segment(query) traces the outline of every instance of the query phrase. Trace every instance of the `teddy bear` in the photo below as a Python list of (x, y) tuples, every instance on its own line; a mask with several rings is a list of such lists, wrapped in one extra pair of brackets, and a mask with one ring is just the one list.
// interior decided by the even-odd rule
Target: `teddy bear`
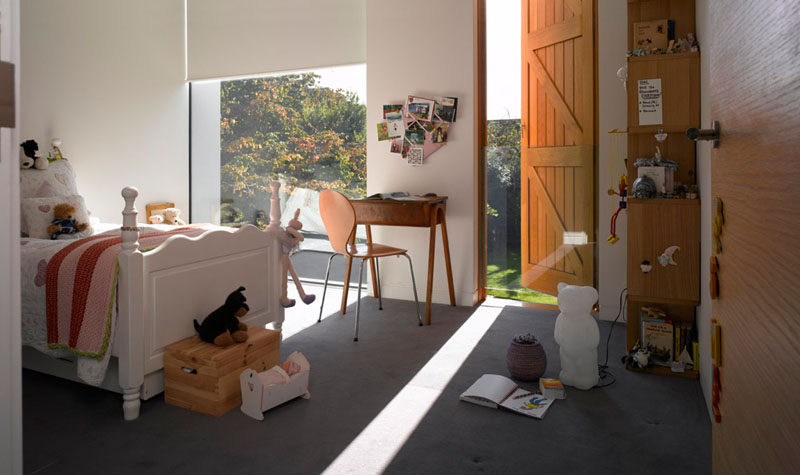
[(165, 224), (176, 225), (186, 225), (185, 221), (179, 218), (180, 213), (181, 213), (180, 209), (176, 208), (166, 208), (163, 212), (163, 221)]
[(80, 222), (75, 219), (76, 207), (67, 203), (61, 203), (54, 206), (54, 217), (47, 229), (47, 233), (49, 234), (51, 239), (55, 239), (62, 234), (71, 234), (85, 231), (88, 227), (88, 223)]
[(562, 282), (558, 284), (558, 305), (561, 312), (558, 316), (555, 323), (554, 337), (559, 346), (561, 369), (559, 377), (563, 384), (586, 390), (595, 386), (599, 379), (597, 349), (600, 337), (598, 325), (590, 313), (591, 308), (598, 298), (598, 293), (593, 287), (568, 285)]
[(149, 224), (161, 224), (165, 221), (163, 215), (156, 214), (152, 214), (148, 219)]
[(39, 148), (37, 143), (33, 140), (27, 140), (19, 145), (22, 147), (22, 154), (20, 157), (20, 167), (24, 169), (31, 168), (34, 166), (37, 157), (36, 152)]
[(224, 304), (212, 312), (199, 324), (197, 320), (193, 320), (194, 327), (202, 341), (222, 347), (227, 346), (235, 342), (239, 343), (248, 340), (247, 325), (239, 321), (249, 310), (244, 293), (245, 287), (241, 286), (229, 294)]

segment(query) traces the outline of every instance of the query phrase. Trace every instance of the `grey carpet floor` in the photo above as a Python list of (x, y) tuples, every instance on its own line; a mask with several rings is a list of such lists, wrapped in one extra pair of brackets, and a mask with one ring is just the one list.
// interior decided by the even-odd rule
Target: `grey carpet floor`
[[(472, 315), (475, 309), (434, 305), (434, 325), (417, 327), (410, 302), (385, 300), (383, 312), (377, 311), (374, 299), (364, 298), (359, 343), (352, 342), (353, 304), (346, 316), (333, 315), (287, 338), (281, 347), (282, 359), (295, 349), (304, 353), (312, 364), (310, 400), (296, 399), (265, 413), (265, 421), (258, 422), (235, 410), (217, 419), (166, 405), (161, 395), (143, 403), (140, 419), (125, 423), (121, 417), (121, 398), (115, 394), (25, 370), (23, 376), (24, 472), (29, 474), (158, 473), (183, 474), (320, 473), (330, 466)], [(458, 395), (484, 373), (507, 374), (504, 355), (510, 338), (516, 333), (532, 331), (541, 338), (548, 356), (547, 376), (557, 377), (560, 358), (551, 334), (557, 312), (506, 306), (463, 361), (454, 361), (453, 375), (443, 376), (442, 391), (401, 440), (384, 465), (386, 473), (621, 473), (684, 474), (711, 473), (711, 427), (698, 382), (684, 379), (626, 372), (618, 361), (624, 346), (624, 327), (618, 324), (612, 333), (610, 367), (617, 380), (612, 386), (583, 391), (568, 388), (568, 399), (556, 402), (542, 421), (458, 401)], [(381, 450), (379, 443), (362, 455), (366, 460)], [(602, 356), (609, 324), (602, 323)]]

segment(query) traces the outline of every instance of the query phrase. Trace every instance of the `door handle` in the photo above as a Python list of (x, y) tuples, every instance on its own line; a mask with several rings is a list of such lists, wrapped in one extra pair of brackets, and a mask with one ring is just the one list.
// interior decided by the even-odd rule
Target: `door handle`
[(689, 139), (694, 141), (705, 140), (713, 141), (713, 148), (718, 148), (720, 144), (720, 125), (718, 121), (714, 120), (710, 129), (704, 129), (690, 128), (686, 130), (686, 135)]

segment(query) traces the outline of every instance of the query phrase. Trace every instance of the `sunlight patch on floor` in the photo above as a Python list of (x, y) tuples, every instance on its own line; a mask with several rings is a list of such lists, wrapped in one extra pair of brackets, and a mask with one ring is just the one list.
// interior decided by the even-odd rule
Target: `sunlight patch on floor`
[[(282, 340), (286, 340), (292, 336), (316, 324), (318, 319), (323, 287), (318, 285), (303, 283), (303, 288), (306, 294), (315, 294), (317, 299), (309, 305), (304, 304), (300, 298), (293, 282), (289, 281), (287, 289), (287, 297), (296, 301), (295, 306), (285, 309), (285, 315), (282, 330)], [(323, 320), (330, 316), (339, 315), (342, 293), (342, 287), (329, 286), (326, 294), (322, 316)], [(356, 287), (351, 287), (348, 297), (348, 303), (356, 302), (357, 292)]]
[(452, 378), (502, 311), (501, 307), (482, 306), (477, 308), (467, 320), (411, 380), (327, 468), (323, 474), (364, 473), (382, 473), (403, 446), (443, 391)]

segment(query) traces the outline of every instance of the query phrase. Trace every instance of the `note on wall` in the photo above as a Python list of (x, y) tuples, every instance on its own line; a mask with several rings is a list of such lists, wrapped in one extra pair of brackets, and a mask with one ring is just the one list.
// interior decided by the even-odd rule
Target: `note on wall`
[(645, 79), (638, 81), (638, 100), (639, 122), (639, 126), (662, 124), (662, 96), (661, 79)]

